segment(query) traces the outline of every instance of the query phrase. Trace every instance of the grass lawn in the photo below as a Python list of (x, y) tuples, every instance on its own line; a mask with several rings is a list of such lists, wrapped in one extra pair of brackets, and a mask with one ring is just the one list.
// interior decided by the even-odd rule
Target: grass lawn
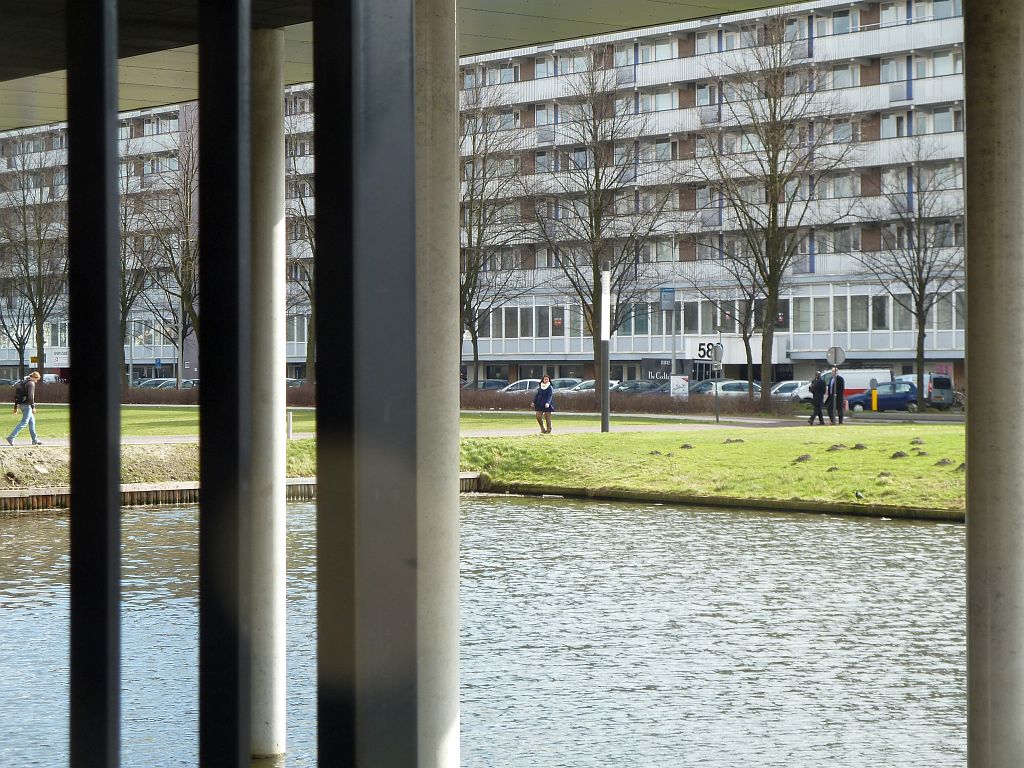
[[(536, 423), (533, 411), (514, 411), (510, 412), (462, 412), (460, 416), (460, 429), (465, 430), (499, 430), (521, 428), (536, 429)], [(677, 417), (641, 416), (627, 416), (615, 413), (612, 417), (613, 423), (617, 421), (627, 421), (631, 423), (660, 425), (685, 423), (686, 419)], [(554, 418), (556, 424), (600, 425), (600, 416), (591, 414), (557, 413)]]
[[(509, 438), (464, 438), (461, 443), (461, 470), (486, 472), (495, 482), (544, 485), (591, 489), (611, 489), (742, 498), (855, 502), (963, 510), (965, 493), (964, 471), (965, 438), (964, 425), (886, 425), (830, 427), (752, 428), (725, 430), (558, 435)], [(898, 451), (907, 455), (892, 458)]]
[[(135, 437), (158, 436), (198, 436), (198, 408), (194, 406), (179, 406), (169, 407), (124, 405), (121, 410), (122, 435)], [(70, 437), (68, 405), (39, 404), (36, 412), (37, 430), (41, 439)], [(311, 409), (293, 409), (293, 432), (315, 432), (315, 411)], [(9, 431), (17, 423), (19, 416), (8, 409), (4, 429)]]

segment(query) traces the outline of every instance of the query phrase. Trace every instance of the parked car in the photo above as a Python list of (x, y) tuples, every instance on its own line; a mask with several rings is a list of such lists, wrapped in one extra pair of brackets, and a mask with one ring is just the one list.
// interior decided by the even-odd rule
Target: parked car
[(551, 380), (551, 385), (554, 390), (558, 391), (572, 388), (580, 384), (582, 380), (578, 378), (567, 377), (569, 378), (559, 378)]
[(144, 379), (139, 385), (140, 388), (161, 388), (176, 387), (176, 379), (170, 378), (150, 378), (148, 379)]
[(809, 384), (809, 381), (803, 380), (790, 380), (780, 382), (774, 385), (771, 390), (772, 396), (787, 399), (798, 399), (796, 395), (797, 390), (802, 387)]
[[(575, 386), (560, 392), (560, 394), (568, 394), (572, 395), (584, 393), (594, 392), (596, 380), (584, 380)], [(609, 380), (609, 389), (611, 389), (619, 383), (617, 380)]]
[[(917, 411), (917, 389), (915, 385), (904, 381), (894, 381), (878, 384), (875, 390), (877, 394), (877, 411), (896, 410)], [(870, 410), (872, 401), (871, 390), (847, 398), (848, 408), (853, 412), (862, 412), (866, 410)]]
[(663, 382), (656, 380), (629, 380), (612, 387), (611, 391), (626, 394), (649, 394), (654, 392), (659, 389)]
[[(689, 395), (713, 395), (717, 389), (719, 396), (748, 396), (748, 382), (744, 380), (726, 379), (706, 379), (701, 381), (690, 383), (689, 390)], [(755, 395), (760, 392), (760, 385), (755, 382), (752, 388)]]
[(499, 390), (505, 388), (510, 383), (505, 379), (499, 379), (487, 378), (478, 380), (474, 382), (467, 382), (461, 386), (465, 389), (488, 390)]
[(516, 381), (503, 388), (498, 392), (510, 394), (520, 394), (529, 392), (538, 389), (541, 382), (540, 379), (527, 378)]
[(305, 386), (307, 380), (303, 378), (286, 378), (286, 387), (293, 388)]
[[(926, 402), (930, 405), (946, 410), (955, 404), (955, 398), (952, 379), (948, 374), (924, 373), (923, 382)], [(895, 380), (916, 384), (917, 378), (916, 374), (900, 375)]]

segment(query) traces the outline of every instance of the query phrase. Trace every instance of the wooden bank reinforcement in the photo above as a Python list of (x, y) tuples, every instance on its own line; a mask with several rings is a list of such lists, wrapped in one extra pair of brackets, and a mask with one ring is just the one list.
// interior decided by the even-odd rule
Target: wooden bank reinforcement
[[(884, 505), (792, 500), (747, 499), (599, 488), (592, 489), (528, 484), (502, 484), (493, 482), (485, 475), (474, 472), (460, 472), (460, 493), (474, 492), (542, 496), (559, 496), (570, 498), (711, 507), (861, 516), (880, 518), (965, 522), (964, 510), (898, 507)], [(122, 506), (196, 504), (199, 500), (199, 482), (167, 482), (163, 483), (139, 483), (122, 485)], [(70, 504), (70, 487), (0, 489), (0, 514), (42, 510), (67, 509)], [(291, 502), (316, 499), (316, 478), (288, 478), (286, 482), (286, 499)]]

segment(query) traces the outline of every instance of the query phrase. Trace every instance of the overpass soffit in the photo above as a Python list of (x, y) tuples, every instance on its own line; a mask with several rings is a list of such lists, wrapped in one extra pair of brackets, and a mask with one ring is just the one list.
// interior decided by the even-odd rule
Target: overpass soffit
[[(776, 5), (774, 0), (629, 0), (466, 0), (458, 0), (459, 55), (466, 55), (556, 41)], [(63, 17), (65, 0), (0, 0), (0, 131), (56, 123), (65, 120), (64, 29)], [(196, 0), (120, 0), (120, 108), (125, 111), (193, 100), (197, 95)], [(285, 28), (285, 79), (288, 84), (312, 81), (312, 49), (311, 0), (253, 0), (253, 16), (256, 26)]]

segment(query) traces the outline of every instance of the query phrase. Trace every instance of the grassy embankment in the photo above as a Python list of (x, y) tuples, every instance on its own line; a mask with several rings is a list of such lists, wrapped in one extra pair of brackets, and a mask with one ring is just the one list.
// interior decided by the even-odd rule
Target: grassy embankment
[(747, 499), (795, 500), (942, 509), (964, 509), (964, 425), (894, 425), (758, 428), (661, 432), (558, 435), (509, 438), (471, 438), (461, 441), (461, 470), (485, 472), (500, 487), (568, 488)]

